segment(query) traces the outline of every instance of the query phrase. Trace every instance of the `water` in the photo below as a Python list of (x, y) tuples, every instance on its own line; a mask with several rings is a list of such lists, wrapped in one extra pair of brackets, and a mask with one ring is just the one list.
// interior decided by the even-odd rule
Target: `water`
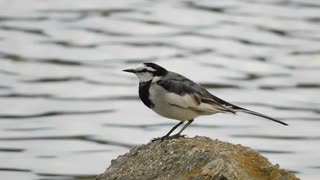
[(177, 122), (160, 117), (145, 107), (137, 97), (137, 78), (120, 70), (133, 67), (142, 62), (153, 61), (169, 69), (180, 73), (207, 87), (210, 92), (228, 101), (281, 119), (291, 125), (287, 127), (263, 119), (243, 114), (237, 116), (223, 115), (200, 117), (184, 132), (190, 136), (199, 135), (234, 143), (238, 143), (258, 150), (273, 163), (278, 163), (283, 168), (293, 172), (303, 179), (318, 179), (320, 164), (320, 115), (320, 2), (316, 0), (280, 0), (174, 1), (170, 0), (152, 1), (136, 0), (130, 1), (83, 0), (73, 1), (23, 0), (0, 0), (0, 9), (0, 177), (6, 179), (89, 179), (103, 172), (113, 159), (129, 150), (132, 146), (149, 142), (152, 138), (162, 136)]

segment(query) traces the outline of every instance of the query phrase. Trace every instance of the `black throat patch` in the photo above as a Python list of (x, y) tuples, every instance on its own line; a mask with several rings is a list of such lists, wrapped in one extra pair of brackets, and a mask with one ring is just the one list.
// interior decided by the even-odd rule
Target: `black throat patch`
[(139, 85), (139, 96), (143, 103), (149, 108), (155, 107), (154, 106), (154, 105), (149, 98), (149, 90), (151, 83), (151, 79), (150, 81), (144, 82), (140, 82)]

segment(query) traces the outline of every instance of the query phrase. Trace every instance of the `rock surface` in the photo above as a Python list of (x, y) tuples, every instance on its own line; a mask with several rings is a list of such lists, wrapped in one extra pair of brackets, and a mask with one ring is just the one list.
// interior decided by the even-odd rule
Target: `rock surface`
[(264, 157), (257, 152), (249, 148), (233, 144), (210, 139), (205, 137), (195, 137), (193, 138), (181, 138), (162, 141), (151, 142), (147, 144), (134, 147), (130, 152), (120, 156), (114, 160), (104, 173), (96, 177), (96, 180), (131, 179), (155, 179), (160, 180), (164, 179), (181, 180), (189, 179), (200, 180), (248, 180), (293, 180), (298, 178), (294, 175), (284, 170), (280, 169), (278, 165), (273, 165)]

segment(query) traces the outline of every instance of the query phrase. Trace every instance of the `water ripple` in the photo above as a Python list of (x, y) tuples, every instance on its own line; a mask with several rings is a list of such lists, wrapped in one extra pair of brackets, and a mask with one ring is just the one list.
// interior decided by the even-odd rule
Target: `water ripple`
[(114, 112), (114, 110), (106, 109), (108, 110), (104, 110), (86, 111), (54, 111), (41, 113), (37, 114), (21, 115), (12, 115), (0, 114), (0, 119), (24, 119), (37, 118), (42, 117), (57, 116), (72, 115), (89, 114), (109, 113)]
[(15, 93), (12, 93), (8, 94), (4, 94), (0, 95), (0, 98), (28, 98), (32, 99), (37, 98), (47, 99), (63, 101), (99, 101), (118, 100), (124, 100), (126, 101), (137, 100), (140, 98), (137, 96), (124, 95), (122, 96), (106, 96), (88, 97), (59, 97), (52, 94), (29, 94)]
[(227, 11), (231, 10), (235, 8), (235, 6), (222, 7), (220, 6), (221, 7), (216, 7), (212, 6), (210, 7), (206, 5), (206, 6), (195, 3), (197, 2), (187, 1), (189, 2), (185, 2), (184, 5), (188, 6), (187, 7), (199, 10), (212, 12), (217, 13), (223, 13)]
[(26, 132), (30, 131), (31, 132), (40, 131), (44, 131), (52, 129), (55, 129), (52, 127), (38, 127), (34, 128), (5, 128), (5, 131), (15, 131)]
[(49, 19), (49, 18), (45, 16), (37, 17), (16, 17), (4, 16), (0, 16), (0, 21), (4, 22), (7, 21), (21, 21), (25, 22), (26, 21), (31, 22), (35, 21), (37, 22), (41, 21), (45, 21)]
[(37, 175), (41, 177), (41, 179), (50, 180), (48, 179), (53, 180), (51, 179), (58, 180), (76, 180), (74, 179), (79, 180), (90, 180), (94, 179), (97, 175), (96, 174), (86, 175), (69, 174), (62, 174), (46, 173), (36, 173)]
[(4, 25), (0, 25), (0, 30), (13, 31), (26, 33), (31, 34), (43, 36), (48, 37), (49, 35), (45, 33), (42, 29), (31, 28), (27, 28), (17, 27)]
[(15, 153), (23, 152), (27, 149), (17, 148), (1, 148), (0, 146), (0, 152), (8, 152), (12, 153), (10, 152)]
[(293, 154), (296, 152), (292, 151), (288, 151), (274, 150), (263, 150), (255, 149), (259, 152), (265, 154)]
[(99, 139), (89, 135), (77, 135), (73, 136), (50, 136), (32, 137), (0, 137), (0, 141), (24, 141), (43, 140), (78, 140), (90, 142), (99, 144), (110, 145), (118, 146), (127, 148), (131, 148), (135, 146), (134, 144), (123, 143), (121, 142), (109, 140), (105, 140)]
[(136, 10), (127, 8), (123, 8), (121, 9), (44, 9), (38, 10), (38, 12), (48, 14), (64, 14), (62, 13), (71, 14), (78, 14), (85, 17), (92, 15), (97, 16), (101, 16), (105, 17), (110, 16), (114, 14), (128, 13), (132, 12), (136, 12)]
[(94, 62), (88, 63), (90, 62), (85, 62), (77, 60), (68, 59), (52, 58), (36, 58), (26, 57), (16, 54), (5, 52), (1, 52), (0, 50), (0, 58), (1, 56), (4, 60), (8, 60), (18, 62), (24, 62), (44, 64), (50, 64), (62, 66), (81, 66), (97, 68), (108, 68), (112, 67), (112, 66), (105, 64), (95, 64)]
[(30, 172), (33, 170), (28, 169), (24, 169), (14, 168), (0, 168), (0, 171), (8, 171), (23, 172)]
[(75, 76), (71, 76), (69, 77), (46, 77), (34, 79), (22, 80), (21, 81), (25, 83), (37, 84), (52, 83), (70, 82), (74, 82), (78, 81), (87, 83), (88, 84), (97, 85), (114, 86), (128, 86), (128, 84), (120, 82), (106, 82), (91, 80), (87, 79), (83, 77)]
[(297, 107), (290, 106), (286, 106), (272, 105), (264, 103), (239, 103), (239, 104), (251, 106), (255, 106), (268, 107), (275, 109), (282, 110), (288, 110), (296, 112), (297, 111), (306, 111), (318, 113), (320, 112), (320, 109), (314, 108)]
[(265, 139), (282, 140), (292, 140), (297, 141), (297, 140), (301, 141), (312, 140), (320, 140), (320, 136), (289, 136), (267, 135), (249, 135), (241, 134), (237, 134), (235, 135), (231, 135), (232, 137), (241, 138), (248, 138), (261, 139)]

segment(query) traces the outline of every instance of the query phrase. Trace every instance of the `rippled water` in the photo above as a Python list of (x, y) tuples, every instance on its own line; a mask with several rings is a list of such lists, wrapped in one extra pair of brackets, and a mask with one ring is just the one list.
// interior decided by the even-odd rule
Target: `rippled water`
[(190, 136), (200, 135), (249, 146), (259, 151), (273, 163), (279, 163), (282, 167), (295, 173), (303, 179), (318, 179), (320, 168), (320, 107), (320, 0), (233, 0), (219, 1), (135, 0), (131, 1), (83, 0), (74, 1), (68, 0), (49, 1), (45, 0), (0, 0), (0, 177), (11, 180), (20, 179), (88, 179), (103, 172), (113, 158), (128, 151), (130, 147), (147, 142), (151, 139), (165, 134), (177, 122), (160, 117), (145, 107), (137, 97), (137, 78), (119, 71), (123, 69), (133, 67), (142, 62), (151, 61), (158, 63), (169, 69), (183, 74), (208, 88), (210, 92), (228, 101), (281, 119), (291, 125), (287, 127), (262, 119), (244, 114), (238, 116), (220, 115), (201, 117), (184, 132)]

